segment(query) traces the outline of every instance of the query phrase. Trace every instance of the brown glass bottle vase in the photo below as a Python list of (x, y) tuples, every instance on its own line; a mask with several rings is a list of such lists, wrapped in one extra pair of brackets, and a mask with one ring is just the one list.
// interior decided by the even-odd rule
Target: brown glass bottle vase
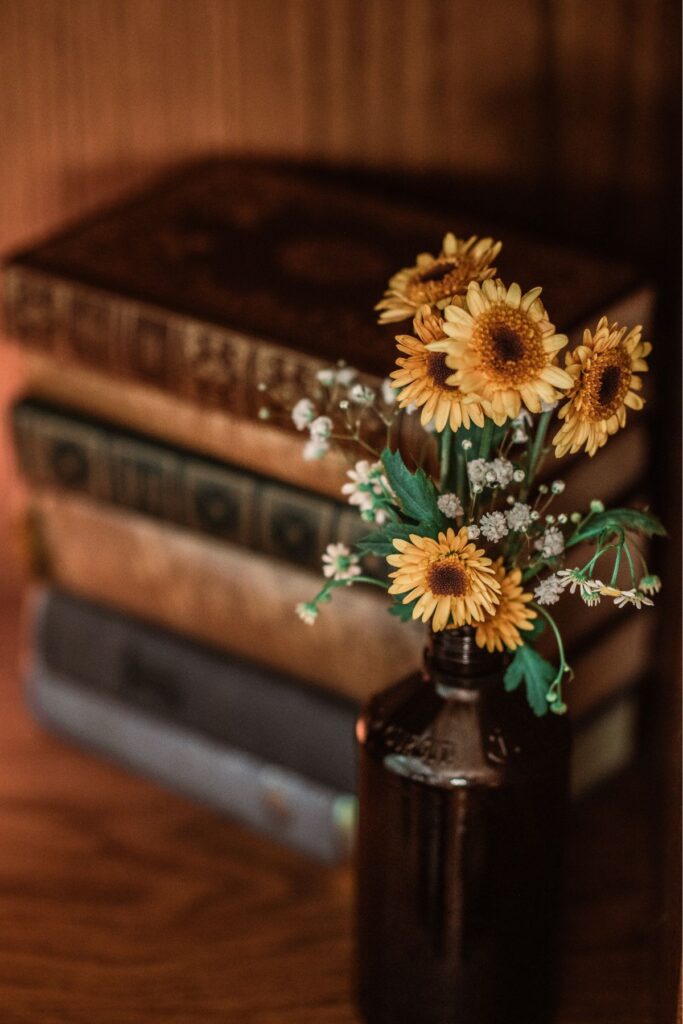
[(569, 726), (565, 716), (534, 716), (522, 691), (504, 692), (504, 656), (477, 648), (471, 626), (431, 635), (423, 670), (375, 696), (359, 719), (359, 829), (357, 875), (357, 949), (359, 1006), (367, 1024), (546, 1024), (552, 1018), (569, 750)]

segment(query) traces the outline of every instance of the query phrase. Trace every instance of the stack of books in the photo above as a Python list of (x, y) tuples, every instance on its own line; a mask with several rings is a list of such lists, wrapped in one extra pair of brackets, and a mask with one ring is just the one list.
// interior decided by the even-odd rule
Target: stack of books
[[(463, 214), (435, 214), (384, 200), (369, 186), (349, 186), (309, 169), (213, 159), (157, 183), (145, 193), (8, 260), (5, 283), (7, 331), (25, 350), (27, 389), (12, 415), (18, 462), (31, 490), (26, 526), (33, 571), (41, 586), (34, 608), (28, 690), (33, 710), (47, 726), (329, 862), (344, 856), (352, 843), (354, 811), (354, 721), (360, 702), (417, 666), (424, 642), (422, 627), (398, 623), (374, 589), (349, 588), (312, 628), (296, 618), (293, 608), (318, 590), (321, 555), (331, 541), (352, 541), (366, 527), (340, 494), (346, 467), (340, 456), (309, 463), (302, 458), (303, 440), (288, 419), (259, 419), (264, 404), (285, 406), (316, 391), (317, 373), (342, 359), (375, 388), (394, 366), (394, 331), (373, 324), (372, 308), (392, 273), (438, 243), (446, 230), (504, 237), (498, 273), (527, 287), (540, 283), (555, 323), (574, 338), (603, 313), (626, 324), (650, 323), (653, 296), (632, 269), (467, 221)], [(647, 674), (654, 615), (627, 614), (604, 602), (595, 610), (567, 602), (572, 619), (562, 622), (577, 676), (568, 700), (576, 721), (574, 784), (577, 793), (622, 766), (634, 751), (638, 687)], [(641, 416), (593, 459), (562, 465), (573, 506), (584, 507), (597, 492), (608, 502), (647, 498), (648, 424)], [(406, 415), (401, 430), (408, 439), (412, 425)]]

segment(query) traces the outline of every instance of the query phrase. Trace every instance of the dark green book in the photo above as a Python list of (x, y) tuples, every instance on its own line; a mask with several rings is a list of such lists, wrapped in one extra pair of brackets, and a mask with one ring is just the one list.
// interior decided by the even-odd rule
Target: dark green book
[[(303, 566), (319, 569), (322, 555), (329, 543), (353, 544), (367, 528), (355, 508), (212, 459), (156, 442), (98, 420), (91, 420), (35, 400), (26, 399), (13, 406), (12, 420), (20, 468), (31, 484), (83, 493), (97, 500), (160, 519)], [(378, 571), (378, 566), (368, 564), (368, 571)]]

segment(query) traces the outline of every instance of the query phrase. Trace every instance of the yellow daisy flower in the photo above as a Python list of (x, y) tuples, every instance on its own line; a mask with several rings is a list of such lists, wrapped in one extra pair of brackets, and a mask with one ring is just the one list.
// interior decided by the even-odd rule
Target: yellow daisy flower
[(504, 647), (511, 651), (522, 645), (524, 641), (519, 631), (531, 629), (537, 613), (526, 606), (533, 599), (533, 595), (524, 591), (521, 585), (522, 574), (520, 569), (513, 569), (506, 573), (501, 557), (494, 565), (495, 577), (501, 588), (499, 602), (491, 613), (481, 622), (477, 624), (475, 638), (477, 646), (481, 648), (486, 647), (488, 651), (503, 651)]
[(499, 598), (500, 586), (489, 558), (485, 557), (483, 549), (478, 549), (468, 540), (467, 528), (463, 527), (457, 534), (450, 528), (444, 533), (440, 533), (437, 540), (412, 534), (409, 540), (395, 539), (392, 543), (399, 553), (387, 556), (387, 561), (397, 569), (389, 575), (394, 580), (389, 589), (389, 594), (404, 594), (403, 603), (407, 604), (417, 599), (412, 618), (428, 622), (431, 618), (431, 629), (440, 631), (450, 624), (458, 626), (483, 620), (487, 613), (492, 613)]
[(584, 445), (587, 453), (592, 457), (626, 422), (626, 407), (639, 411), (645, 403), (638, 393), (642, 387), (642, 380), (636, 373), (648, 371), (646, 358), (653, 346), (641, 340), (642, 329), (639, 325), (626, 334), (626, 328), (615, 324), (610, 325), (604, 316), (599, 322), (594, 333), (585, 330), (582, 344), (566, 354), (565, 363), (573, 384), (568, 401), (558, 412), (558, 417), (565, 421), (553, 439), (558, 459), (568, 452), (575, 453)]
[(447, 353), (447, 364), (456, 372), (446, 381), (457, 386), (466, 394), (472, 394), (491, 407), (491, 417), (499, 426), (508, 418), (518, 417), (523, 403), (533, 413), (541, 412), (542, 403), (555, 403), (574, 382), (567, 372), (556, 365), (557, 354), (567, 343), (567, 337), (556, 332), (539, 297), (542, 289), (536, 287), (523, 295), (517, 283), (508, 288), (499, 280), (470, 283), (462, 306), (453, 305), (446, 307), (444, 329), (448, 339), (429, 345), (431, 350)]
[(398, 335), (397, 342), (399, 351), (406, 354), (396, 360), (399, 369), (391, 373), (394, 388), (400, 389), (398, 406), (403, 407), (413, 404), (422, 408), (421, 423), (425, 426), (433, 420), (437, 431), (442, 432), (448, 422), (454, 432), (462, 426), (469, 428), (471, 421), (483, 428), (485, 415), (483, 405), (473, 397), (465, 398), (457, 386), (447, 383), (447, 378), (453, 374), (446, 364), (446, 355), (442, 352), (431, 352), (426, 346), (431, 343), (445, 338), (442, 319), (425, 304), (418, 312), (413, 322), (416, 337), (409, 335)]
[(456, 296), (463, 295), (471, 280), (482, 281), (495, 275), (496, 268), (491, 265), (503, 245), (489, 238), (479, 239), (475, 236), (463, 241), (449, 232), (443, 239), (441, 252), (436, 256), (425, 252), (418, 256), (415, 265), (401, 270), (391, 278), (383, 299), (374, 308), (380, 312), (379, 323), (397, 322), (414, 316), (418, 308), (425, 304), (442, 308), (452, 302)]

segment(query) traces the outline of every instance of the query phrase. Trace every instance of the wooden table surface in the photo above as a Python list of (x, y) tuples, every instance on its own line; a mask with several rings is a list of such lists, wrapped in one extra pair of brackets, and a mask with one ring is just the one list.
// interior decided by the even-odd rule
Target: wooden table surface
[[(24, 711), (19, 684), (19, 601), (16, 589), (6, 587), (0, 606), (0, 1019), (3, 1024), (123, 1024), (217, 1022), (233, 1024), (351, 1024), (356, 1020), (350, 994), (352, 877), (348, 870), (329, 870), (259, 838), (232, 823), (46, 735)], [(634, 772), (585, 801), (573, 814), (568, 870), (568, 903), (560, 1020), (562, 1024), (648, 1024), (652, 1021), (653, 901), (644, 786)]]

